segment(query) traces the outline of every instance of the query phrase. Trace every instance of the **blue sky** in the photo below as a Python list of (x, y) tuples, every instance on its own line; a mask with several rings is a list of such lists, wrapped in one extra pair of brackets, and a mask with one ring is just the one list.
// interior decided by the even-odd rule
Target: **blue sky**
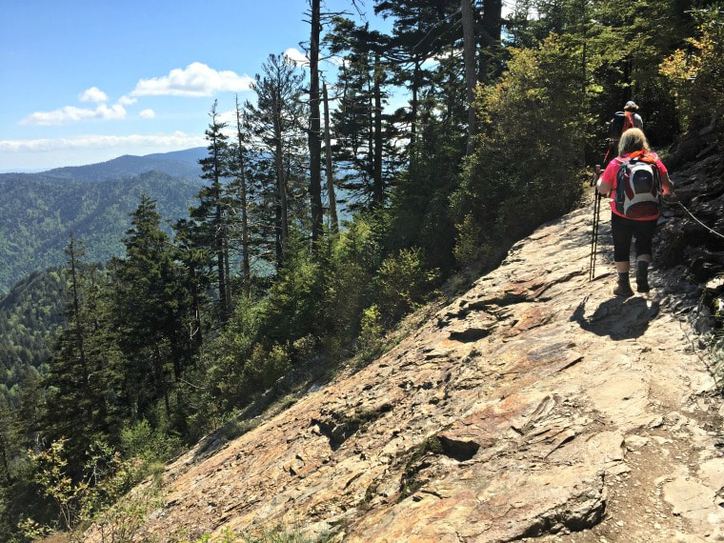
[[(203, 133), (212, 101), (218, 97), (220, 112), (232, 109), (235, 91), (244, 99), (251, 97), (247, 84), (269, 54), (299, 48), (299, 42), (308, 39), (309, 27), (303, 20), (308, 0), (193, 0), (186, 2), (166, 0), (139, 1), (135, 0), (3, 0), (0, 22), (0, 171), (39, 170), (58, 166), (83, 164), (105, 160), (124, 154), (149, 154), (203, 145)], [(326, 0), (328, 10), (352, 9), (349, 0)], [(369, 11), (373, 0), (365, 0)]]

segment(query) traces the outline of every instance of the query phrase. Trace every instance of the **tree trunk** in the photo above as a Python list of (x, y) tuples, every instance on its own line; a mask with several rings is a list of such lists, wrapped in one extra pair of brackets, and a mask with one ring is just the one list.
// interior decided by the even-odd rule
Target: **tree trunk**
[(381, 206), (384, 202), (384, 190), (382, 172), (382, 142), (383, 138), (382, 131), (382, 115), (381, 92), (382, 68), (380, 62), (380, 56), (379, 52), (375, 52), (374, 69), (374, 139), (373, 194), (375, 206)]
[(464, 58), (466, 85), (466, 91), (468, 118), (467, 154), (471, 154), (473, 147), (473, 139), (476, 132), (476, 118), (474, 104), (474, 94), (476, 82), (475, 49), (475, 35), (473, 19), (473, 8), (470, 0), (461, 0), (462, 25), (464, 45)]
[[(215, 221), (214, 226), (216, 230), (215, 235), (215, 245), (217, 265), (218, 291), (221, 317), (224, 322), (228, 315), (227, 298), (226, 271), (226, 262), (224, 249), (225, 245), (223, 226), (223, 218), (221, 206), (218, 202), (215, 208)], [(214, 184), (217, 199), (220, 192), (220, 184), (217, 180)]]
[(482, 21), (482, 26), (480, 38), (480, 45), (479, 66), (478, 81), (488, 84), (497, 74), (493, 70), (493, 61), (500, 49), (502, 20), (501, 18), (502, 6), (502, 0), (485, 0)]
[(224, 212), (224, 225), (223, 230), (224, 234), (223, 239), (224, 259), (225, 267), (226, 289), (225, 291), (226, 297), (225, 303), (227, 311), (230, 315), (232, 307), (231, 278), (229, 256), (229, 248), (228, 244), (229, 236), (227, 228), (228, 220)]
[(192, 325), (196, 330), (192, 329), (189, 335), (189, 342), (195, 342), (198, 347), (203, 343), (203, 335), (201, 321), (201, 306), (198, 288), (198, 279), (196, 270), (196, 266), (190, 260), (189, 271), (191, 278), (191, 290), (194, 316)]
[(283, 158), (284, 149), (282, 139), (282, 125), (280, 97), (275, 90), (273, 107), (274, 111), (275, 164), (277, 187), (277, 243), (277, 266), (282, 267), (287, 250), (288, 232), (288, 219), (286, 177), (284, 169)]
[(245, 169), (245, 152), (242, 131), (242, 126), (240, 109), (237, 94), (236, 99), (237, 133), (238, 147), (239, 193), (241, 208), (242, 236), (242, 272), (244, 288), (244, 293), (248, 296), (250, 292), (250, 270), (249, 249), (250, 245), (249, 240), (248, 214), (247, 191)]
[(319, 81), (318, 65), (319, 59), (319, 43), (321, 30), (320, 15), (320, 0), (311, 0), (310, 71), (310, 118), (308, 139), (310, 159), (310, 184), (309, 189), (311, 204), (312, 226), (312, 242), (316, 241), (322, 235), (323, 213), (321, 198), (321, 145)]
[(412, 100), (410, 103), (410, 148), (408, 152), (410, 157), (410, 171), (414, 167), (415, 161), (415, 143), (417, 139), (417, 124), (418, 94), (420, 87), (420, 59), (416, 57), (415, 60), (415, 67), (412, 73)]
[(338, 218), (337, 213), (333, 171), (331, 142), (330, 129), (330, 117), (328, 95), (326, 82), (323, 86), (324, 115), (325, 121), (324, 129), (326, 164), (326, 173), (329, 213), (331, 230), (336, 233), (338, 230)]
[(68, 251), (69, 260), (70, 258), (73, 301), (73, 318), (75, 326), (75, 332), (81, 366), (82, 378), (85, 387), (87, 388), (89, 382), (88, 367), (85, 349), (85, 337), (80, 308), (80, 298), (78, 285), (77, 260), (78, 255), (74, 236), (71, 235)]
[(229, 309), (227, 303), (228, 297), (227, 288), (226, 263), (224, 250), (225, 242), (225, 228), (222, 205), (221, 204), (221, 162), (220, 151), (214, 141), (213, 160), (214, 158), (213, 171), (213, 186), (215, 206), (214, 229), (215, 248), (216, 252), (218, 284), (218, 291), (220, 310), (222, 321), (226, 320), (229, 313)]

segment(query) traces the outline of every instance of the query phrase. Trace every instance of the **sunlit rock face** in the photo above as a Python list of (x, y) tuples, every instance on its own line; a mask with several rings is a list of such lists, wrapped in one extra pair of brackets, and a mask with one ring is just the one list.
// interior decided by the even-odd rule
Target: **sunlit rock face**
[[(651, 294), (615, 300), (608, 225), (602, 224), (597, 279), (588, 282), (590, 211), (587, 207), (543, 227), (513, 247), (503, 264), (449, 304), (426, 309), (426, 322), (386, 354), (361, 369), (347, 369), (331, 382), (317, 387), (285, 411), (231, 442), (193, 450), (166, 468), (163, 504), (149, 515), (138, 540), (151, 537), (164, 541), (227, 530), (248, 534), (257, 529), (281, 525), (302, 530), (311, 537), (326, 532), (339, 542), (507, 542), (511, 541), (622, 542), (719, 541), (724, 520), (724, 459), (716, 443), (722, 427), (720, 404), (712, 392), (715, 384), (688, 338), (690, 326), (673, 313), (675, 308), (690, 307), (693, 299), (663, 290), (677, 278), (653, 272)], [(90, 531), (86, 540), (101, 541), (98, 532)]]

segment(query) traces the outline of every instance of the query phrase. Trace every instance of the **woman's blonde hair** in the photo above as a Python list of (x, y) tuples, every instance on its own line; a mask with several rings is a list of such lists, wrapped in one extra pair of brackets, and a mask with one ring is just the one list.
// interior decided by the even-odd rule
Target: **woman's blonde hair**
[(630, 128), (622, 134), (619, 142), (618, 151), (620, 156), (644, 149), (644, 150), (649, 151), (650, 149), (649, 144), (642, 130), (635, 128)]

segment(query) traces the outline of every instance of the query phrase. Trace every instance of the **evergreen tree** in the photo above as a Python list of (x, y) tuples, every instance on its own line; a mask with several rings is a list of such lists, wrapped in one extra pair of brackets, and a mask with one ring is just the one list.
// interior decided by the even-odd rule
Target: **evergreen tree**
[[(414, 144), (418, 130), (419, 110), (420, 100), (424, 91), (431, 83), (431, 69), (426, 66), (428, 61), (440, 55), (446, 45), (456, 33), (458, 24), (457, 11), (460, 5), (453, 0), (404, 0), (396, 1), (378, 0), (375, 5), (375, 12), (386, 18), (393, 17), (393, 25), (391, 37), (383, 55), (389, 60), (394, 83), (405, 86), (410, 91), (410, 102), (406, 117), (410, 144)], [(414, 155), (410, 153), (410, 160), (414, 160)]]
[[(306, 191), (305, 163), (302, 153), (304, 139), (303, 122), (305, 110), (301, 97), (303, 77), (283, 55), (270, 55), (263, 65), (261, 74), (257, 74), (252, 87), (257, 96), (256, 105), (246, 103), (246, 108), (253, 134), (257, 141), (257, 165), (260, 174), (257, 178), (261, 210), (273, 209), (274, 254), (277, 267), (283, 266), (290, 238), (290, 223), (293, 218), (301, 225), (308, 217), (302, 198)], [(268, 223), (271, 217), (264, 211), (256, 220)]]
[(250, 291), (251, 283), (251, 252), (252, 244), (249, 220), (249, 212), (253, 186), (250, 179), (249, 162), (249, 153), (250, 127), (246, 117), (246, 113), (241, 110), (237, 94), (235, 102), (236, 124), (236, 141), (230, 145), (230, 157), (229, 161), (230, 173), (233, 177), (227, 188), (228, 198), (231, 203), (230, 207), (232, 214), (231, 225), (238, 225), (241, 257), (241, 274), (244, 293), (248, 296)]
[(68, 456), (77, 462), (76, 467), (81, 466), (83, 457), (94, 437), (107, 436), (113, 431), (107, 393), (111, 388), (108, 376), (108, 361), (112, 351), (104, 342), (105, 338), (97, 334), (100, 327), (98, 315), (99, 291), (95, 271), (82, 261), (84, 250), (72, 235), (66, 250), (69, 285), (69, 300), (66, 312), (67, 325), (57, 342), (49, 362), (48, 371), (44, 379), (44, 387), (47, 391), (41, 423), (44, 435), (49, 442), (64, 438), (69, 439)]
[(196, 239), (213, 252), (213, 266), (216, 272), (216, 281), (220, 318), (223, 322), (229, 316), (231, 309), (231, 293), (229, 279), (228, 241), (229, 231), (229, 205), (223, 185), (223, 180), (230, 175), (229, 166), (229, 151), (228, 138), (223, 132), (227, 124), (219, 121), (217, 110), (217, 101), (214, 101), (209, 115), (211, 120), (206, 132), (208, 156), (200, 161), (202, 172), (201, 177), (210, 183), (199, 192), (199, 204), (190, 210), (190, 215), (197, 230)]
[(132, 407), (130, 414), (134, 417), (148, 416), (156, 400), (163, 399), (167, 416), (171, 415), (170, 396), (174, 382), (178, 382), (183, 373), (193, 346), (187, 333), (187, 309), (193, 302), (185, 286), (181, 271), (175, 260), (175, 251), (166, 234), (160, 229), (160, 218), (154, 201), (144, 195), (132, 217), (132, 225), (125, 236), (126, 258), (114, 260), (110, 266), (114, 285), (113, 300), (114, 330), (125, 361), (125, 393)]
[(340, 100), (339, 108), (333, 115), (334, 136), (336, 143), (334, 147), (336, 162), (340, 163), (346, 173), (340, 180), (340, 186), (350, 194), (349, 209), (362, 209), (383, 206), (390, 180), (385, 177), (385, 134), (391, 117), (386, 117), (382, 110), (387, 98), (385, 71), (385, 64), (382, 54), (388, 39), (378, 32), (357, 26), (349, 19), (335, 18), (333, 30), (328, 37), (332, 53), (347, 53), (338, 81)]

